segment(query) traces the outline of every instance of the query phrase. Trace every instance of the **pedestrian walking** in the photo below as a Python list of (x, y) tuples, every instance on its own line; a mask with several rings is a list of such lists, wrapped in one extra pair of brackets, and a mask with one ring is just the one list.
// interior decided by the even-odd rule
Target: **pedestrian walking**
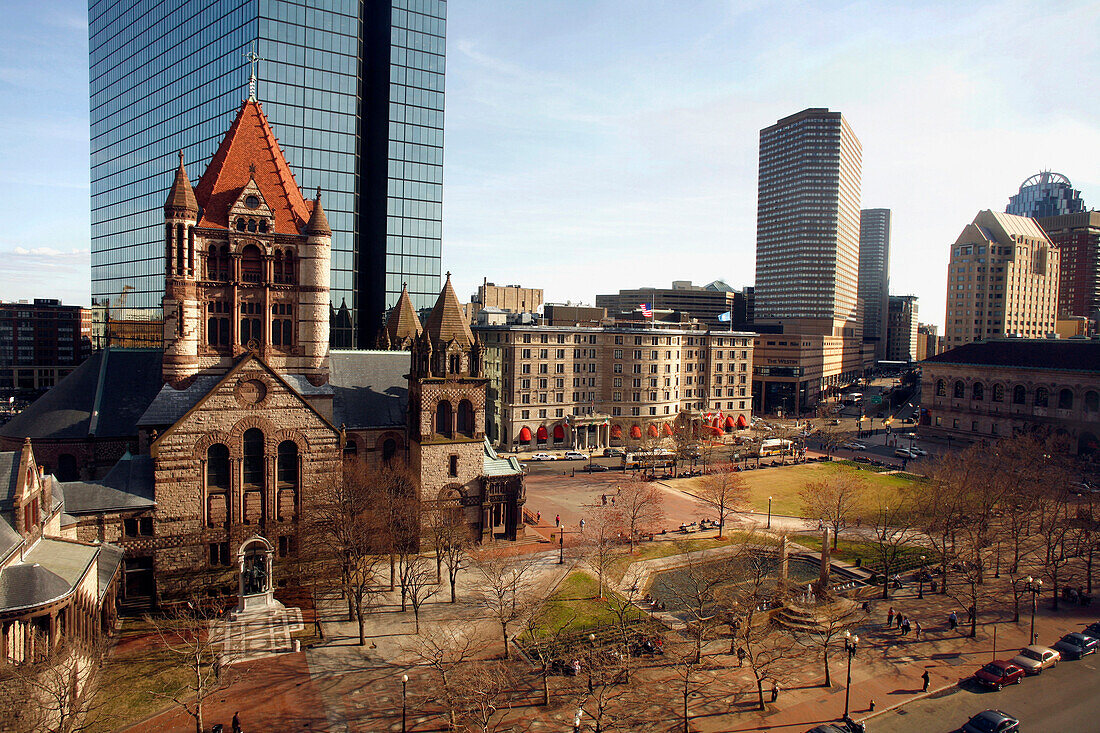
[(896, 620), (897, 628), (900, 630), (902, 626), (903, 616), (902, 616), (899, 611), (896, 615)]
[(955, 630), (958, 626), (958, 618), (956, 612), (952, 611), (949, 615), (948, 620), (949, 630)]
[(536, 515), (536, 525), (540, 524), (541, 520), (541, 512), (537, 512)]
[(915, 640), (919, 640), (923, 628), (918, 619), (915, 623)]
[(232, 726), (232, 733), (242, 733), (242, 730), (239, 717), (239, 713), (235, 712), (233, 716), (231, 724)]
[(737, 648), (738, 668), (742, 667), (747, 654), (744, 647)]
[(779, 691), (779, 686), (777, 682), (773, 682), (773, 685), (771, 693), (771, 702), (776, 702), (778, 697)]
[(921, 677), (923, 684), (922, 692), (928, 692), (930, 685), (930, 675), (927, 669), (925, 669)]
[(907, 636), (911, 629), (911, 623), (907, 616), (903, 619), (902, 628), (902, 635)]
[(890, 606), (888, 611), (887, 620), (887, 627), (889, 628), (893, 626), (895, 612), (894, 607)]
[(561, 522), (560, 518), (560, 514), (559, 514), (555, 516), (555, 526), (560, 526)]
[(585, 519), (582, 518), (579, 523), (580, 530), (583, 532), (585, 525)]

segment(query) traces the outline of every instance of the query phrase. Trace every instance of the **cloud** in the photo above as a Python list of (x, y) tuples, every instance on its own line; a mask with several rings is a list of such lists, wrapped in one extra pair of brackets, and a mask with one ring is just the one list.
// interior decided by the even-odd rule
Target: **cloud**
[(28, 255), (38, 257), (58, 258), (59, 257), (67, 258), (74, 255), (83, 256), (90, 256), (90, 250), (86, 249), (73, 249), (66, 251), (59, 250), (51, 247), (38, 247), (30, 249), (16, 246), (13, 250), (14, 254), (19, 255)]

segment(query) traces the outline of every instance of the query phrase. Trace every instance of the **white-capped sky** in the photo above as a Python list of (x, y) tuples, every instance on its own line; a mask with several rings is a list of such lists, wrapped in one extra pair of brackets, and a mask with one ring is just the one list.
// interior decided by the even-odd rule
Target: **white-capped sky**
[[(921, 320), (942, 324), (948, 247), (979, 209), (1002, 209), (1024, 179), (1043, 168), (1066, 174), (1091, 207), (1100, 207), (1100, 51), (1100, 4), (1093, 2), (768, 2), (764, 0), (453, 0), (449, 3), (446, 107), (443, 263), (463, 298), (485, 279), (544, 289), (547, 300), (593, 302), (594, 295), (623, 288), (722, 278), (737, 287), (753, 283), (758, 132), (761, 128), (809, 106), (843, 111), (863, 147), (863, 206), (892, 208), (891, 292), (919, 295)], [(67, 302), (88, 303), (88, 122), (86, 5), (70, 0), (9, 5), (0, 32), (0, 286), (0, 298), (61, 297)]]

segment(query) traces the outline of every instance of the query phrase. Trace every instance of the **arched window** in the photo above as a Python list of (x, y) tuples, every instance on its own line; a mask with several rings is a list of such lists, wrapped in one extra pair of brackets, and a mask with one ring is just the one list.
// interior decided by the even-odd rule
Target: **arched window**
[(991, 400), (994, 402), (1003, 402), (1005, 393), (1004, 386), (999, 384), (994, 384), (992, 390), (992, 395)]
[(474, 432), (475, 426), (474, 413), (472, 405), (469, 400), (463, 400), (459, 403), (457, 415), (457, 431), (463, 434), (472, 437)]
[(242, 269), (241, 278), (242, 282), (257, 283), (261, 282), (262, 268), (262, 258), (259, 248), (254, 245), (247, 245), (243, 250), (241, 260), (241, 267)]
[(239, 217), (236, 221), (236, 229), (239, 231), (245, 231), (246, 227), (246, 222), (243, 217)]
[(343, 455), (345, 459), (354, 459), (357, 455), (357, 445), (354, 440), (348, 439), (345, 444), (343, 451)]
[(452, 437), (452, 407), (449, 401), (444, 400), (438, 403), (436, 410), (436, 432), (447, 437)]
[(387, 463), (393, 459), (397, 451), (397, 444), (396, 440), (392, 438), (388, 438), (383, 442), (382, 449), (382, 462)]
[(66, 482), (71, 481), (75, 481), (79, 479), (79, 469), (77, 459), (72, 454), (64, 453), (58, 457), (58, 462), (56, 476), (57, 480)]
[(284, 254), (283, 275), (285, 283), (290, 284), (296, 283), (295, 276), (295, 264), (294, 253), (290, 250), (286, 250)]
[(264, 488), (264, 436), (261, 430), (253, 428), (245, 432), (243, 438), (243, 450), (242, 479), (245, 486), (249, 488)]
[(1072, 409), (1074, 400), (1072, 391), (1066, 387), (1059, 392), (1058, 404), (1058, 408), (1066, 410)]
[(1044, 387), (1038, 387), (1035, 392), (1035, 396), (1034, 405), (1038, 407), (1047, 407), (1049, 403), (1049, 390)]
[(981, 382), (977, 382), (972, 385), (972, 400), (976, 401), (980, 401), (984, 400), (984, 386)]
[(946, 396), (946, 384), (945, 380), (941, 379), (936, 381), (936, 396)]
[(217, 248), (212, 245), (207, 249), (206, 264), (206, 279), (211, 280), (223, 279), (218, 273), (218, 261)]
[(299, 467), (299, 453), (297, 443), (288, 440), (280, 443), (277, 449), (277, 476), (278, 488), (298, 488)]
[(458, 354), (453, 354), (450, 358), (450, 367), (449, 371), (453, 374), (457, 374), (461, 372), (461, 356)]
[(256, 220), (252, 219), (249, 219), (247, 225), (247, 230), (250, 232), (256, 232), (257, 226)]
[(207, 450), (206, 481), (208, 490), (229, 490), (230, 480), (229, 449), (223, 444), (217, 443), (210, 446)]
[(1013, 404), (1021, 405), (1025, 404), (1026, 398), (1026, 390), (1024, 386), (1020, 385), (1016, 385), (1013, 390)]
[(258, 223), (258, 228), (259, 232), (264, 233), (268, 232), (268, 225), (266, 220), (260, 220)]
[(1091, 390), (1086, 392), (1084, 400), (1085, 408), (1085, 412), (1095, 412), (1100, 411), (1100, 394), (1096, 391)]
[(954, 383), (953, 391), (953, 395), (955, 399), (963, 399), (965, 396), (965, 385), (963, 381), (959, 380)]

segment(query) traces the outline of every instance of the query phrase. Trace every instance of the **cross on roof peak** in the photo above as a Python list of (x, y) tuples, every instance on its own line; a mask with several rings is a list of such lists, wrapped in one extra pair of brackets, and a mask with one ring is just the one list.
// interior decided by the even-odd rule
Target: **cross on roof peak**
[(249, 93), (248, 99), (251, 101), (256, 101), (257, 83), (257, 65), (260, 60), (265, 60), (256, 53), (256, 45), (254, 40), (248, 53), (244, 54), (244, 58), (248, 61), (250, 66)]

